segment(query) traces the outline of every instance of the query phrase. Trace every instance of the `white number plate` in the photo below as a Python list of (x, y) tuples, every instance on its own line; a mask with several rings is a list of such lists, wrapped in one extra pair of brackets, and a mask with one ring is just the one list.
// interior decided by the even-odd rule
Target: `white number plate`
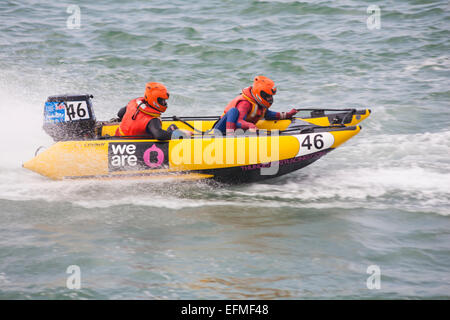
[(334, 143), (334, 137), (331, 133), (327, 132), (323, 132), (319, 133), (305, 134), (295, 136), (298, 140), (300, 144), (299, 150), (297, 156), (301, 156), (313, 153), (330, 148)]
[(65, 121), (72, 121), (76, 120), (89, 119), (90, 117), (88, 110), (87, 102), (85, 101), (67, 101), (66, 104)]

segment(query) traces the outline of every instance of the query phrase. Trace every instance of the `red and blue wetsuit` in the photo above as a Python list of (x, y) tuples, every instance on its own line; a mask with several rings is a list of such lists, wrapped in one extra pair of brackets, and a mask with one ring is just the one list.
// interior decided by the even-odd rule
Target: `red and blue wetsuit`
[(252, 129), (256, 129), (256, 124), (260, 119), (272, 120), (276, 120), (290, 118), (296, 113), (295, 108), (288, 113), (271, 111), (264, 107), (259, 106), (251, 93), (251, 86), (242, 90), (242, 93), (230, 102), (225, 109), (223, 114), (217, 123), (214, 128), (221, 131), (223, 133), (233, 131), (238, 128), (245, 130)]

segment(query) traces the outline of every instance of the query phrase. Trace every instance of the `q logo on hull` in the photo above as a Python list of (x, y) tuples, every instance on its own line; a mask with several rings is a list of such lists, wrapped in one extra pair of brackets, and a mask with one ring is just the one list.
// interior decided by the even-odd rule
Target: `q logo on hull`
[(110, 172), (121, 171), (134, 171), (149, 170), (161, 168), (166, 165), (168, 165), (168, 142), (111, 142), (108, 147), (108, 160), (109, 158), (108, 168)]
[[(144, 152), (143, 156), (144, 162), (147, 166), (151, 168), (155, 168), (160, 166), (163, 164), (164, 160), (164, 152), (154, 144)], [(151, 153), (156, 151), (157, 155), (157, 162), (151, 162)]]

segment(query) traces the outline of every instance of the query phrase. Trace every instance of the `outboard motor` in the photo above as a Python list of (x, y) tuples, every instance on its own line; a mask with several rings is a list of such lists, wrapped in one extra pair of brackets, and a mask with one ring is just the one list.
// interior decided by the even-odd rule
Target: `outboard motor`
[(92, 105), (92, 100), (93, 96), (89, 94), (83, 95), (57, 95), (48, 97), (44, 109), (44, 122), (43, 129), (48, 134), (56, 141), (60, 141), (78, 139), (89, 139), (95, 137), (95, 132), (96, 120)]

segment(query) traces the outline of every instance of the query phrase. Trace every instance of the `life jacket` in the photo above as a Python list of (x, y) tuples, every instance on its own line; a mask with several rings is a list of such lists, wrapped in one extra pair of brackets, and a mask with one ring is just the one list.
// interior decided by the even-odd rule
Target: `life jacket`
[(119, 126), (116, 131), (115, 136), (141, 136), (145, 135), (150, 136), (146, 130), (148, 124), (151, 119), (157, 118), (161, 121), (159, 118), (161, 114), (158, 110), (152, 108), (145, 103), (142, 97), (131, 100), (126, 107), (126, 111)]
[(251, 103), (252, 108), (248, 114), (244, 117), (245, 121), (250, 122), (256, 124), (260, 119), (264, 118), (267, 109), (263, 107), (259, 107), (256, 101), (253, 97), (251, 93), (251, 87), (246, 87), (248, 88), (243, 89), (241, 94), (234, 98), (226, 107), (221, 117), (222, 117), (231, 109), (237, 106), (238, 103), (245, 100)]

